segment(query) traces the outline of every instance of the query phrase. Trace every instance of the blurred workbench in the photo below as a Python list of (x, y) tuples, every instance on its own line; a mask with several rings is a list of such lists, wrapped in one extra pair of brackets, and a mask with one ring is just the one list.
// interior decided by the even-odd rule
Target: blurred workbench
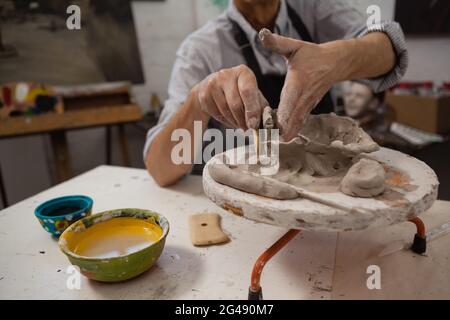
[[(121, 155), (124, 166), (130, 166), (128, 143), (125, 132), (124, 125), (128, 123), (134, 123), (142, 119), (142, 113), (139, 106), (131, 102), (129, 86), (121, 85), (110, 89), (90, 92), (86, 89), (65, 93), (63, 97), (65, 111), (61, 114), (52, 112), (39, 115), (10, 117), (0, 121), (0, 139), (12, 138), (30, 135), (48, 134), (50, 139), (56, 179), (57, 183), (67, 180), (73, 176), (69, 150), (66, 133), (71, 130), (77, 130), (103, 126), (106, 130), (106, 144), (105, 164), (111, 164), (112, 143), (111, 138), (111, 131), (113, 126), (117, 126)], [(2, 180), (0, 167), (0, 187), (6, 207), (7, 205), (5, 187)]]
[[(201, 177), (190, 175), (171, 188), (159, 188), (145, 170), (106, 166), (101, 166), (23, 201), (0, 212), (0, 299), (246, 299), (253, 264), (260, 253), (287, 231), (281, 228), (249, 221), (218, 208), (203, 193)], [(450, 234), (428, 242), (426, 255), (417, 255), (406, 249), (382, 256), (381, 252), (392, 244), (410, 241), (415, 231), (413, 224), (403, 223), (391, 227), (358, 232), (330, 233), (302, 232), (268, 263), (263, 273), (262, 284), (265, 299), (450, 299)], [(59, 250), (57, 243), (42, 228), (32, 212), (40, 203), (51, 198), (71, 194), (86, 194), (94, 199), (94, 213), (110, 209), (135, 207), (154, 210), (166, 216), (170, 223), (170, 230), (163, 253), (155, 266), (141, 276), (126, 282), (114, 284), (104, 284), (82, 278), (80, 290), (67, 288), (69, 260)], [(218, 212), (222, 217), (222, 227), (232, 241), (224, 245), (199, 248), (192, 246), (189, 239), (188, 215), (202, 212)], [(450, 220), (450, 202), (437, 201), (433, 207), (422, 216), (429, 230)], [(381, 289), (368, 290), (366, 283), (369, 276), (366, 269), (371, 265), (379, 266), (381, 273)]]

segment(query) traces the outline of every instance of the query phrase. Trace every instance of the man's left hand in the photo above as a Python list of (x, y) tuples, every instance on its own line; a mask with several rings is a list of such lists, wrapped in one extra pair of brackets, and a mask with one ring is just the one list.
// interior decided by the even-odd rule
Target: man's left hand
[(284, 56), (287, 62), (287, 73), (285, 83), (281, 93), (280, 102), (277, 115), (281, 136), (286, 142), (296, 137), (306, 117), (311, 111), (320, 101), (334, 83), (343, 80), (347, 77), (346, 67), (349, 63), (346, 60), (346, 50), (335, 42), (325, 43), (320, 45), (312, 43), (288, 38), (271, 33), (268, 29), (262, 29), (259, 34), (262, 42), (265, 47)]

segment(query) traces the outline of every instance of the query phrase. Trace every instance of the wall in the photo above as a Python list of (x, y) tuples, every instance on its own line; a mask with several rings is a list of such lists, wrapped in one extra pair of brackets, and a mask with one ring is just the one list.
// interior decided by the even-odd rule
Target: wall
[(164, 2), (133, 2), (133, 9), (138, 37), (146, 80), (146, 84), (142, 86), (135, 86), (135, 92), (136, 98), (140, 105), (147, 106), (152, 92), (164, 99), (167, 97), (167, 87), (173, 62), (175, 58), (175, 53), (178, 47), (185, 37), (193, 31), (202, 25), (209, 19), (219, 13), (219, 9), (213, 6), (209, 0), (167, 0)]
[(405, 80), (420, 81), (424, 81), (431, 80), (439, 82), (446, 81), (450, 81), (450, 37), (440, 38), (430, 38), (410, 37), (406, 39), (410, 58), (409, 67), (404, 77)]

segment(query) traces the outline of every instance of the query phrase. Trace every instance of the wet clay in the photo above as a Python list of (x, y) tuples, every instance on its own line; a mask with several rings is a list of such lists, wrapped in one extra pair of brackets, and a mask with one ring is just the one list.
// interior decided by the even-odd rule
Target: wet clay
[(346, 194), (351, 196), (368, 198), (376, 196), (384, 192), (385, 188), (385, 172), (383, 166), (376, 161), (362, 158), (351, 167), (341, 182), (341, 191)]
[(262, 176), (256, 174), (249, 171), (244, 171), (241, 169), (233, 169), (223, 163), (221, 164), (214, 164), (209, 167), (209, 172), (212, 178), (216, 181), (223, 184), (242, 191), (267, 197), (281, 200), (294, 199), (299, 197), (298, 193), (294, 190), (290, 188), (282, 186), (275, 181), (266, 179)]
[[(278, 170), (272, 174), (267, 174), (267, 168), (263, 163), (232, 166), (226, 165), (227, 161), (211, 164), (208, 171), (215, 181), (242, 191), (281, 200), (294, 199), (299, 197), (299, 193), (285, 184), (287, 184), (314, 192), (343, 192), (350, 195), (360, 197), (372, 197), (381, 193), (384, 189), (384, 168), (375, 161), (369, 163), (365, 161), (354, 164), (354, 160), (362, 153), (369, 153), (379, 149), (378, 145), (351, 119), (346, 117), (339, 117), (333, 114), (324, 115), (310, 115), (297, 138), (287, 143), (279, 143), (279, 157)], [(265, 110), (263, 117), (263, 124), (272, 124)], [(252, 157), (251, 153), (246, 155), (247, 159)], [(341, 185), (345, 178), (345, 186)], [(375, 173), (370, 171), (375, 168)]]

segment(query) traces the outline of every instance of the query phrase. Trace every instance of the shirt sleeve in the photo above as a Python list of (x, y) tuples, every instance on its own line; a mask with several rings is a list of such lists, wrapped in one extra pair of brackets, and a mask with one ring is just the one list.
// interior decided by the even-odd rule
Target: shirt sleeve
[(403, 32), (399, 24), (392, 21), (381, 21), (378, 23), (368, 25), (367, 20), (368, 18), (359, 11), (352, 7), (344, 0), (335, 0), (333, 1), (323, 0), (314, 1), (315, 22), (315, 34), (318, 42), (324, 42), (342, 39), (346, 39), (358, 37), (362, 37), (372, 32), (384, 32), (390, 39), (396, 55), (396, 64), (392, 70), (386, 74), (379, 77), (360, 80), (366, 84), (375, 92), (380, 92), (388, 89), (398, 83), (405, 73), (408, 66), (408, 53)]
[(148, 131), (143, 153), (144, 161), (145, 162), (152, 142), (161, 130), (163, 129), (182, 106), (186, 100), (192, 88), (203, 79), (210, 74), (208, 64), (198, 45), (192, 39), (192, 37), (188, 37), (181, 45), (177, 52), (168, 87), (168, 98), (165, 102), (164, 106), (157, 124)]

